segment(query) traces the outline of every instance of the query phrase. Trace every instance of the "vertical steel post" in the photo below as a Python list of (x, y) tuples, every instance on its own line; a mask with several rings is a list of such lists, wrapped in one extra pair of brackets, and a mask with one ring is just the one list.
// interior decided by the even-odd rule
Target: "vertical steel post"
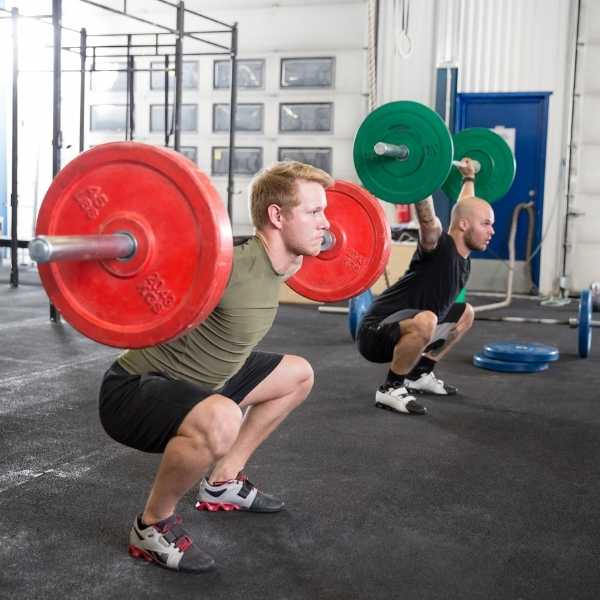
[(85, 139), (85, 99), (86, 67), (87, 41), (87, 36), (86, 29), (82, 28), (80, 31), (80, 96), (79, 135), (79, 151), (80, 153), (84, 151)]
[(130, 63), (131, 39), (131, 34), (127, 34), (127, 42), (126, 65), (126, 111), (125, 134), (125, 139), (127, 142), (130, 138), (130, 118), (131, 114), (130, 97), (131, 78), (130, 73)]
[(169, 56), (167, 53), (164, 58), (164, 124), (165, 142), (165, 146), (168, 147), (170, 139), (169, 122), (168, 116), (169, 98)]
[(180, 1), (177, 7), (177, 28), (176, 52), (175, 61), (175, 95), (174, 118), (174, 149), (179, 152), (181, 143), (181, 117), (183, 66), (183, 48), (184, 26), (184, 2)]
[(227, 208), (230, 220), (233, 224), (233, 207), (234, 185), (234, 168), (235, 138), (235, 126), (237, 102), (237, 62), (238, 40), (238, 27), (237, 22), (232, 26), (231, 39), (231, 68), (230, 91), (230, 116), (229, 139), (228, 171), (227, 194)]
[(129, 138), (132, 142), (134, 140), (135, 130), (135, 62), (135, 56), (128, 56), (128, 69), (127, 73), (129, 80), (128, 88), (129, 90), (128, 102), (129, 110)]
[(53, 11), (52, 18), (54, 32), (53, 61), (53, 109), (52, 172), (54, 178), (60, 170), (61, 162), (62, 135), (61, 128), (61, 73), (62, 69), (61, 60), (62, 34), (61, 24), (62, 20), (62, 0), (52, 0)]
[(12, 68), (12, 155), (11, 196), (11, 262), (10, 285), (15, 288), (19, 286), (18, 253), (18, 78), (19, 72), (18, 49), (18, 31), (19, 13), (18, 8), (11, 8), (12, 24), (13, 45)]
[[(61, 27), (62, 17), (62, 0), (52, 0), (52, 20), (54, 33), (53, 54), (53, 127), (52, 150), (52, 173), (54, 178), (60, 170), (61, 162), (62, 132), (61, 131), (61, 77), (62, 67), (61, 62), (62, 40), (62, 31)], [(50, 320), (57, 323), (61, 321), (60, 314), (53, 304), (50, 304)]]

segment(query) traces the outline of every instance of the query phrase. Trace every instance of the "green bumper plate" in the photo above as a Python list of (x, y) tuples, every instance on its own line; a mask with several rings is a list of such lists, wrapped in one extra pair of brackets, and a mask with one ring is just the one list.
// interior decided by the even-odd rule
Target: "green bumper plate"
[[(476, 174), (475, 191), (476, 195), (491, 203), (505, 195), (509, 190), (515, 177), (516, 167), (514, 156), (511, 149), (503, 138), (489, 129), (483, 128), (470, 128), (462, 131), (453, 136), (454, 146), (454, 160), (459, 161), (466, 157), (476, 160), (481, 164), (480, 172)], [(458, 169), (453, 166), (442, 188), (450, 200), (456, 201), (460, 193), (462, 185), (462, 177)]]
[[(354, 143), (354, 164), (362, 184), (376, 197), (389, 202), (401, 204), (409, 204), (421, 201), (438, 189), (447, 178), (453, 154), (452, 139), (443, 121), (438, 114), (422, 104), (409, 101), (388, 102), (368, 115), (359, 128)], [(410, 155), (405, 159), (376, 155), (373, 148), (379, 142), (406, 146)]]

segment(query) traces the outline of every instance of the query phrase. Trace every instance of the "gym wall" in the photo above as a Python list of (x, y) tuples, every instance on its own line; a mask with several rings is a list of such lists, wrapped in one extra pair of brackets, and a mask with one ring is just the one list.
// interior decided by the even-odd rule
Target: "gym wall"
[[(403, 38), (395, 36), (394, 15), (395, 3), (381, 3), (382, 15), (380, 78), (381, 102), (397, 99), (416, 99), (432, 106), (434, 102), (435, 68), (452, 64), (458, 67), (458, 92), (551, 92), (547, 147), (544, 204), (542, 231), (545, 236), (541, 264), (540, 291), (548, 294), (556, 285), (560, 274), (564, 225), (566, 169), (574, 40), (577, 11), (577, 3), (570, 0), (507, 0), (499, 3), (489, 0), (426, 0), (411, 3), (409, 30), (413, 52), (408, 55), (395, 51), (396, 41)], [(486, 268), (495, 268), (499, 290), (504, 288), (506, 269), (502, 264), (492, 265), (493, 261), (486, 261)], [(590, 31), (600, 23), (598, 16), (590, 13), (586, 19)], [(592, 256), (587, 261), (590, 265), (598, 261)]]
[[(550, 92), (543, 221), (544, 246), (542, 251), (540, 289), (543, 294), (555, 290), (562, 266), (570, 124), (570, 109), (578, 1), (572, 0), (423, 0), (411, 2), (406, 32), (402, 30), (401, 2), (380, 1), (377, 103), (406, 98), (434, 106), (435, 68), (451, 63), (459, 68), (458, 92)], [(314, 148), (330, 159), (332, 172), (338, 178), (357, 181), (352, 162), (352, 138), (367, 111), (367, 0), (300, 2), (291, 0), (275, 4), (262, 0), (189, 2), (185, 6), (228, 22), (239, 22), (239, 58), (263, 61), (264, 85), (258, 89), (239, 89), (238, 103), (262, 105), (262, 132), (237, 133), (236, 146), (249, 148), (261, 166), (278, 159), (283, 149)], [(575, 113), (574, 133), (577, 144), (571, 167), (573, 210), (587, 216), (570, 218), (567, 266), (571, 289), (582, 288), (594, 279), (600, 241), (600, 234), (594, 224), (599, 214), (594, 198), (600, 184), (595, 166), (599, 133), (594, 116), (598, 114), (598, 41), (592, 32), (600, 30), (600, 10), (592, 0), (582, 0), (580, 39), (585, 45), (578, 58), (578, 100)], [(20, 96), (20, 238), (30, 238), (35, 210), (51, 180), (51, 74), (22, 73)], [(195, 131), (182, 132), (182, 145), (205, 171), (211, 174), (216, 149), (227, 144), (227, 134), (213, 132), (213, 104), (228, 104), (229, 91), (212, 87), (214, 63), (226, 57), (185, 57), (196, 64), (197, 89), (184, 89), (183, 104), (195, 105)], [(282, 58), (332, 58), (333, 82), (332, 87), (284, 88), (280, 85)], [(280, 104), (309, 102), (331, 106), (332, 131), (287, 133), (279, 132)], [(149, 72), (136, 74), (135, 140), (163, 144), (163, 132), (150, 130), (151, 106), (163, 104), (163, 90), (151, 89)], [(65, 73), (63, 80), (63, 165), (78, 152), (78, 74)], [(74, 1), (64, 4), (65, 19), (80, 26), (93, 24), (95, 30), (127, 32), (145, 27)], [(51, 53), (42, 46), (51, 43), (51, 27), (28, 24), (27, 40), (22, 40), (22, 69), (51, 67)], [(250, 175), (239, 174), (235, 180), (234, 227), (238, 235), (251, 232), (246, 195)], [(153, 20), (172, 24), (174, 11), (157, 11), (158, 3), (130, 3), (130, 9)], [(86, 111), (86, 146), (124, 138), (124, 131), (90, 131), (90, 106)], [(124, 91), (100, 91), (88, 88), (88, 105), (124, 104)], [(226, 178), (214, 173), (213, 179), (222, 196), (226, 198)], [(501, 264), (495, 266), (499, 288), (503, 286), (507, 269)], [(78, 66), (78, 57), (63, 53), (63, 66)], [(76, 37), (64, 35), (63, 43), (78, 43)], [(148, 66), (152, 59), (139, 59), (135, 66)], [(7, 124), (11, 107), (6, 105)]]

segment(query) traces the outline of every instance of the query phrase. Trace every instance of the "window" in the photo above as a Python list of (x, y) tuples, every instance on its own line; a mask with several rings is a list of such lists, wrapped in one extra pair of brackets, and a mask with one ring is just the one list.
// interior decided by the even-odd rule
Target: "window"
[(127, 109), (126, 105), (104, 104), (90, 105), (90, 131), (113, 131), (118, 132), (125, 131), (126, 127), (126, 115)]
[[(242, 103), (237, 105), (236, 116), (236, 131), (241, 132), (262, 132), (263, 128), (264, 108), (263, 104), (247, 104)], [(228, 132), (230, 123), (230, 104), (213, 104), (213, 132)]]
[[(265, 61), (261, 59), (251, 60), (243, 60), (241, 59), (237, 61), (237, 79), (238, 89), (260, 89), (264, 88), (264, 73)], [(226, 89), (230, 87), (231, 77), (231, 64), (229, 60), (214, 60), (213, 89)]]
[(328, 147), (324, 148), (283, 147), (278, 149), (278, 160), (282, 161), (289, 160), (294, 160), (317, 167), (329, 173), (332, 171), (332, 149)]
[(298, 87), (310, 87), (329, 88), (333, 87), (335, 58), (331, 57), (325, 58), (286, 58), (281, 60), (281, 76), (280, 85), (285, 88)]
[(197, 165), (197, 147), (193, 146), (181, 146), (180, 149), (180, 153), (187, 157), (188, 158)]
[[(258, 147), (236, 147), (234, 153), (234, 163), (233, 170), (235, 175), (253, 175), (261, 169), (263, 161), (262, 148)], [(229, 155), (229, 149), (226, 147), (212, 147), (212, 175), (227, 175)]]
[(90, 89), (93, 91), (103, 92), (114, 91), (126, 91), (127, 87), (127, 64), (125, 62), (107, 63), (97, 65), (97, 70), (90, 73)]
[(282, 103), (280, 105), (279, 132), (332, 132), (333, 103)]
[[(198, 61), (184, 61), (182, 67), (182, 89), (198, 89)], [(165, 90), (164, 79), (164, 62), (151, 62), (150, 66), (151, 70), (150, 88), (153, 90)], [(170, 92), (175, 90), (175, 75), (174, 71), (175, 65), (173, 60), (170, 60), (169, 67), (169, 79), (168, 83)]]
[[(181, 109), (181, 131), (193, 132), (197, 131), (197, 105), (193, 104), (182, 104)], [(164, 132), (165, 119), (164, 114), (164, 105), (150, 105), (150, 132)], [(169, 105), (168, 110), (167, 120), (169, 129), (173, 123), (173, 105)]]

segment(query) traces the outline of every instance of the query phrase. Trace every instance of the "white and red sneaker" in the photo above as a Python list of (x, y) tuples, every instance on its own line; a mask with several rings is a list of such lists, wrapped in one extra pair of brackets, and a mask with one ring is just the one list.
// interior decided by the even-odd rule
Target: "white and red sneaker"
[(209, 484), (206, 478), (201, 481), (195, 507), (200, 510), (216, 511), (220, 510), (229, 511), (238, 510), (263, 513), (278, 512), (285, 506), (283, 501), (260, 491), (240, 472), (235, 479)]
[(135, 558), (141, 558), (147, 561), (155, 563), (162, 567), (178, 571), (190, 573), (199, 573), (208, 571), (214, 568), (215, 560), (197, 547), (181, 526), (182, 520), (179, 516), (173, 515), (153, 525), (143, 526), (139, 515), (135, 520), (129, 536), (129, 554)]

